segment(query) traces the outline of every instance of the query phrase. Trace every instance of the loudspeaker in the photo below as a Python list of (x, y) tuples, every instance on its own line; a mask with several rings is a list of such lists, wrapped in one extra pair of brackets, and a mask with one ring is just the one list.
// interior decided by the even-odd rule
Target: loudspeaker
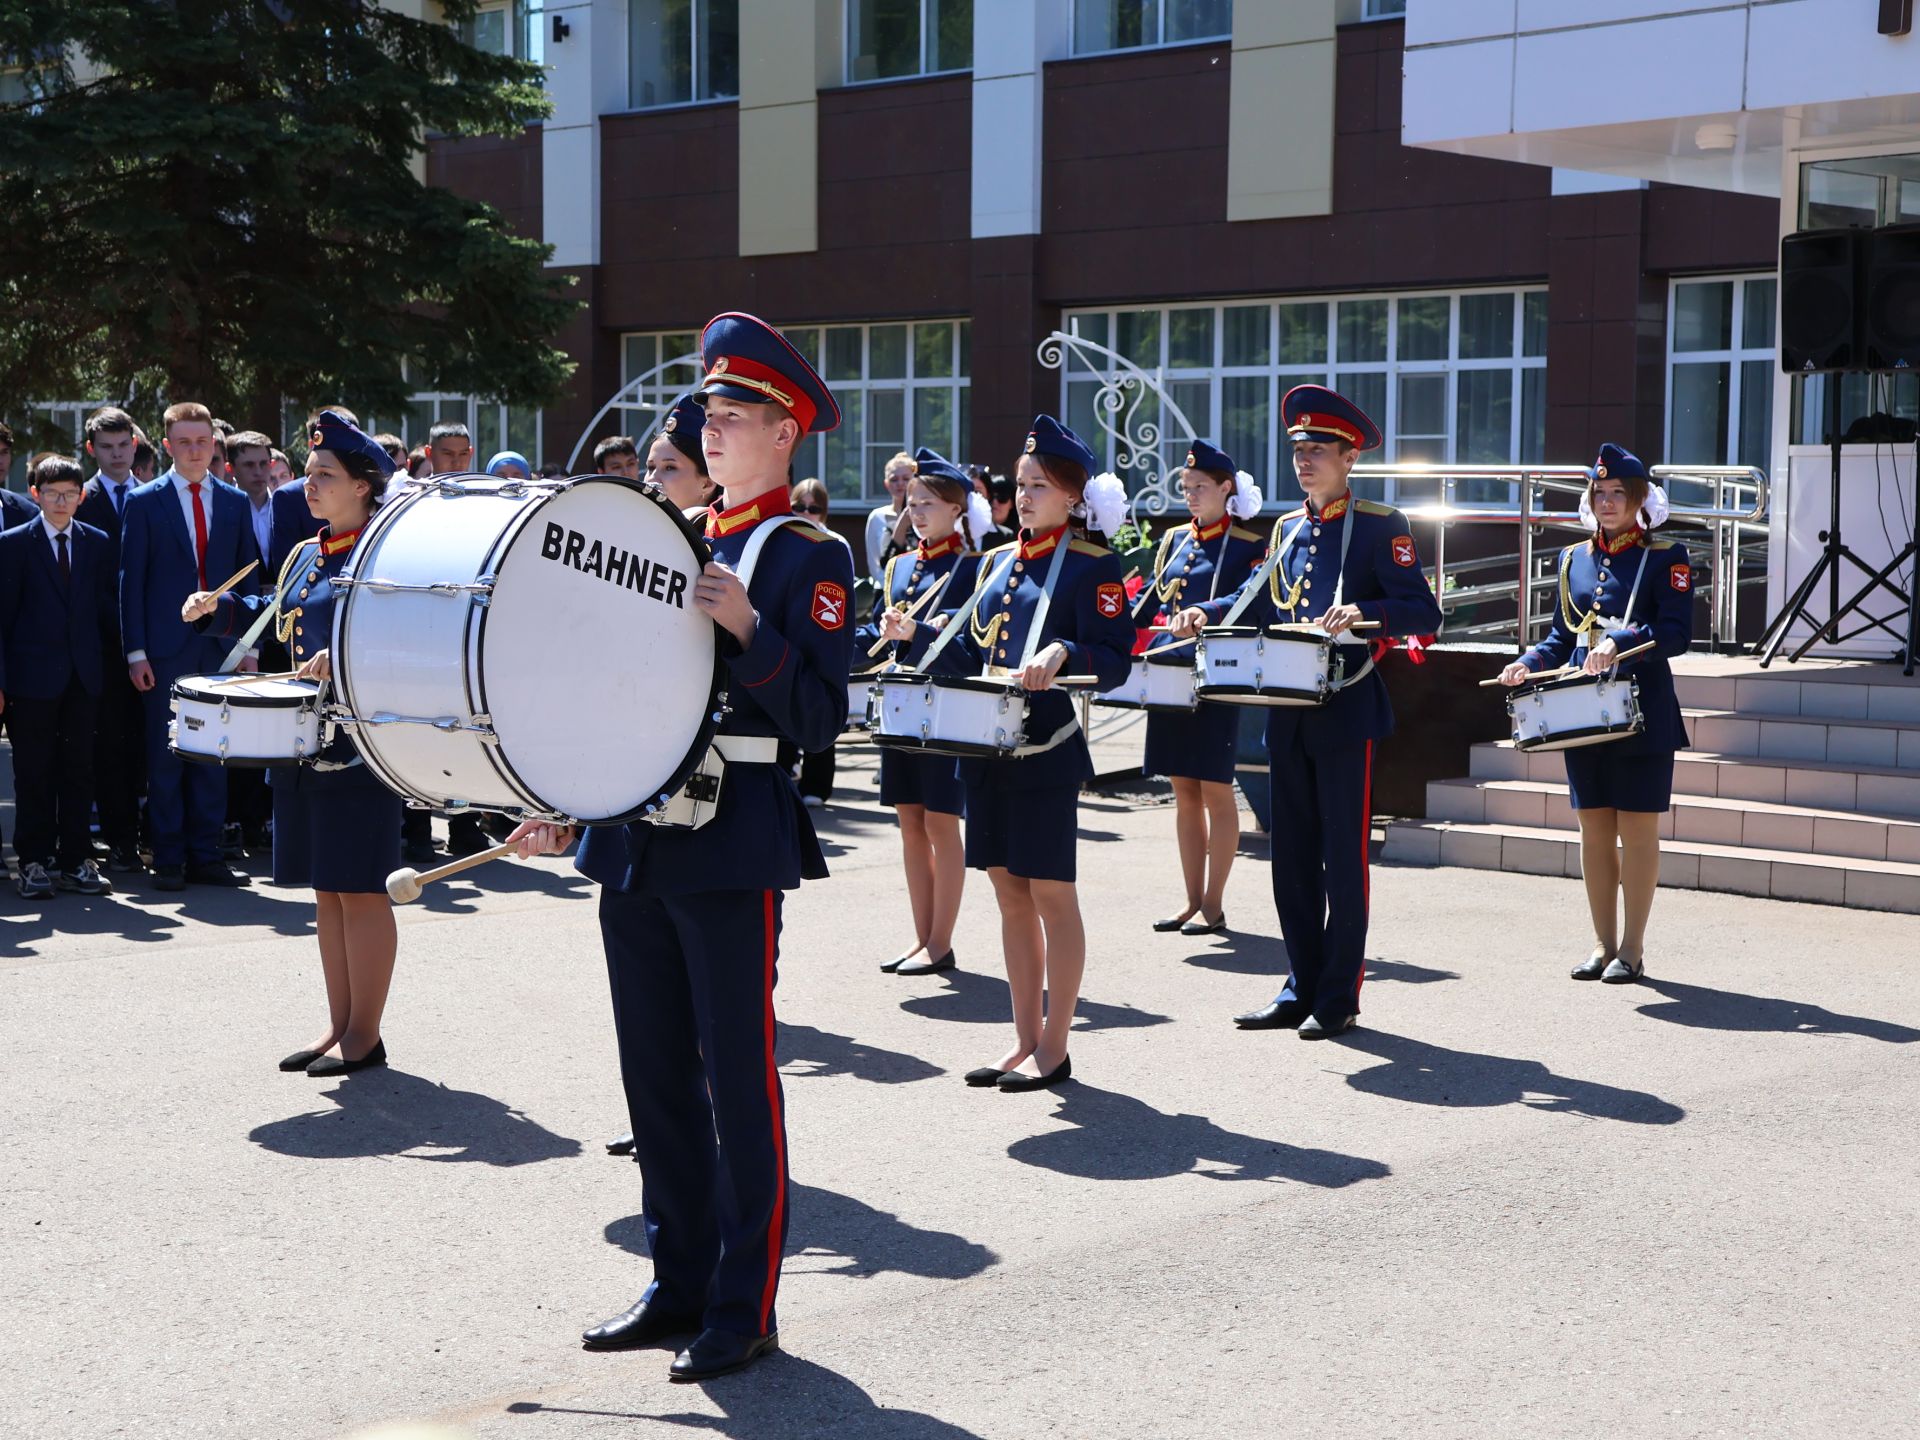
[(1859, 227), (1793, 233), (1782, 239), (1780, 273), (1781, 316), (1780, 339), (1782, 369), (1790, 373), (1862, 369), (1863, 358), (1857, 302), (1862, 290), (1863, 239), (1870, 233)]
[(1866, 246), (1862, 326), (1867, 368), (1877, 370), (1920, 368), (1920, 222), (1884, 226), (1871, 232)]

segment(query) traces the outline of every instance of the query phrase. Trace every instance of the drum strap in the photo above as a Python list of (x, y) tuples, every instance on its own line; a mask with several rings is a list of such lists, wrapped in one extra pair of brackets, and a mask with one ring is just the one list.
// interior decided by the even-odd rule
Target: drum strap
[(219, 673), (230, 673), (237, 667), (243, 657), (253, 648), (262, 632), (278, 613), (279, 597), (277, 592), (274, 600), (263, 609), (248, 629), (229, 651), (221, 665)]
[(1278, 567), (1284, 563), (1285, 558), (1300, 534), (1311, 522), (1311, 514), (1303, 514), (1301, 520), (1291, 533), (1286, 535), (1279, 546), (1271, 550), (1267, 558), (1242, 587), (1240, 596), (1222, 619), (1222, 626), (1231, 626), (1235, 624)]
[(807, 524), (798, 516), (776, 516), (756, 527), (748, 539), (736, 571), (743, 586), (750, 586), (761, 552), (773, 533), (785, 526)]
[[(933, 663), (944, 650), (963, 625), (969, 623), (992, 586), (993, 577), (990, 571), (979, 582), (969, 603), (954, 612), (921, 659), (919, 668), (926, 673), (932, 673)], [(1010, 569), (1017, 552), (1017, 545), (1007, 547), (1007, 565)], [(1003, 579), (1008, 572), (1004, 570), (999, 573)]]
[(1624, 615), (1617, 620), (1600, 614), (1597, 606), (1577, 621), (1571, 614), (1570, 593), (1570, 564), (1573, 546), (1562, 551), (1560, 576), (1563, 609), (1569, 626), (1580, 638), (1581, 643), (1590, 651), (1594, 642), (1594, 632), (1607, 628), (1631, 625), (1641, 583), (1650, 565), (1642, 550), (1640, 565), (1630, 591)]
[(1041, 597), (1036, 606), (1022, 652), (1020, 663), (1021, 669), (1032, 660), (1044, 628), (1064, 559), (1071, 542), (1069, 536), (1063, 535), (1057, 544), (1043, 587)]

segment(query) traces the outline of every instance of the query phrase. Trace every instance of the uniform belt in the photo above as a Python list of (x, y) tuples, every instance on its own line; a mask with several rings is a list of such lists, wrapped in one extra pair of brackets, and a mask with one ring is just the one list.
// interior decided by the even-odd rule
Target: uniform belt
[(774, 764), (778, 761), (779, 741), (773, 737), (733, 735), (719, 735), (714, 738), (714, 747), (729, 764)]

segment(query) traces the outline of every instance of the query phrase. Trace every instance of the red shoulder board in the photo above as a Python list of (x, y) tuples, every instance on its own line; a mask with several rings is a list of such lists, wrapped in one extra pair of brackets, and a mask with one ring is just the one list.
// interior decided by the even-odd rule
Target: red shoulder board
[(820, 581), (814, 588), (811, 606), (812, 619), (824, 630), (834, 631), (843, 627), (846, 622), (847, 610), (847, 597), (845, 589), (836, 582)]
[(1110, 618), (1118, 617), (1125, 609), (1125, 590), (1122, 584), (1115, 582), (1107, 582), (1099, 585), (1096, 590), (1096, 604), (1098, 611), (1103, 617)]
[(1414, 567), (1417, 563), (1417, 556), (1413, 539), (1410, 535), (1395, 535), (1392, 540), (1392, 555), (1395, 563), (1403, 567)]

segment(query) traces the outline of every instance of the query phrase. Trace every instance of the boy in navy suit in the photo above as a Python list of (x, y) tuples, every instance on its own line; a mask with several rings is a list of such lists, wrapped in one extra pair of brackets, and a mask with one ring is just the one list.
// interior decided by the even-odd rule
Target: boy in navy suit
[[(145, 788), (143, 701), (120, 661), (117, 609), (108, 654), (116, 659), (108, 667), (96, 717), (94, 764), (95, 802), (104, 839), (110, 848), (107, 868), (114, 873), (134, 873), (142, 869), (138, 854), (140, 804)], [(107, 406), (95, 411), (86, 422), (86, 450), (99, 469), (88, 482), (75, 519), (104, 532), (112, 543), (113, 568), (117, 577), (122, 519), (128, 497), (142, 482), (134, 470), (137, 454), (146, 443), (130, 416), (119, 407)]]
[[(163, 442), (175, 464), (164, 474), (137, 489), (127, 500), (122, 532), (119, 609), (129, 677), (143, 696), (149, 783), (148, 809), (157, 889), (177, 892), (188, 882), (227, 886), (250, 884), (251, 878), (227, 865), (219, 853), (226, 798), (225, 777), (217, 766), (184, 763), (168, 746), (171, 686), (181, 675), (216, 672), (224, 657), (224, 642), (202, 636), (179, 616), (187, 596), (217, 586), (259, 556), (246, 495), (208, 473), (215, 456), (216, 434), (211, 413), (201, 404), (182, 401), (169, 407), (163, 419)], [(258, 575), (250, 572), (238, 583), (238, 591), (249, 595), (258, 589)]]
[(102, 531), (72, 519), (83, 495), (80, 465), (65, 457), (49, 454), (36, 459), (29, 478), (42, 515), (0, 534), (0, 711), (10, 716), (18, 821), (16, 837), (20, 895), (33, 900), (51, 897), (58, 888), (97, 896), (112, 890), (92, 860), (89, 827), (95, 711), (105, 674), (104, 643), (113, 632), (114, 588), (112, 543)]

